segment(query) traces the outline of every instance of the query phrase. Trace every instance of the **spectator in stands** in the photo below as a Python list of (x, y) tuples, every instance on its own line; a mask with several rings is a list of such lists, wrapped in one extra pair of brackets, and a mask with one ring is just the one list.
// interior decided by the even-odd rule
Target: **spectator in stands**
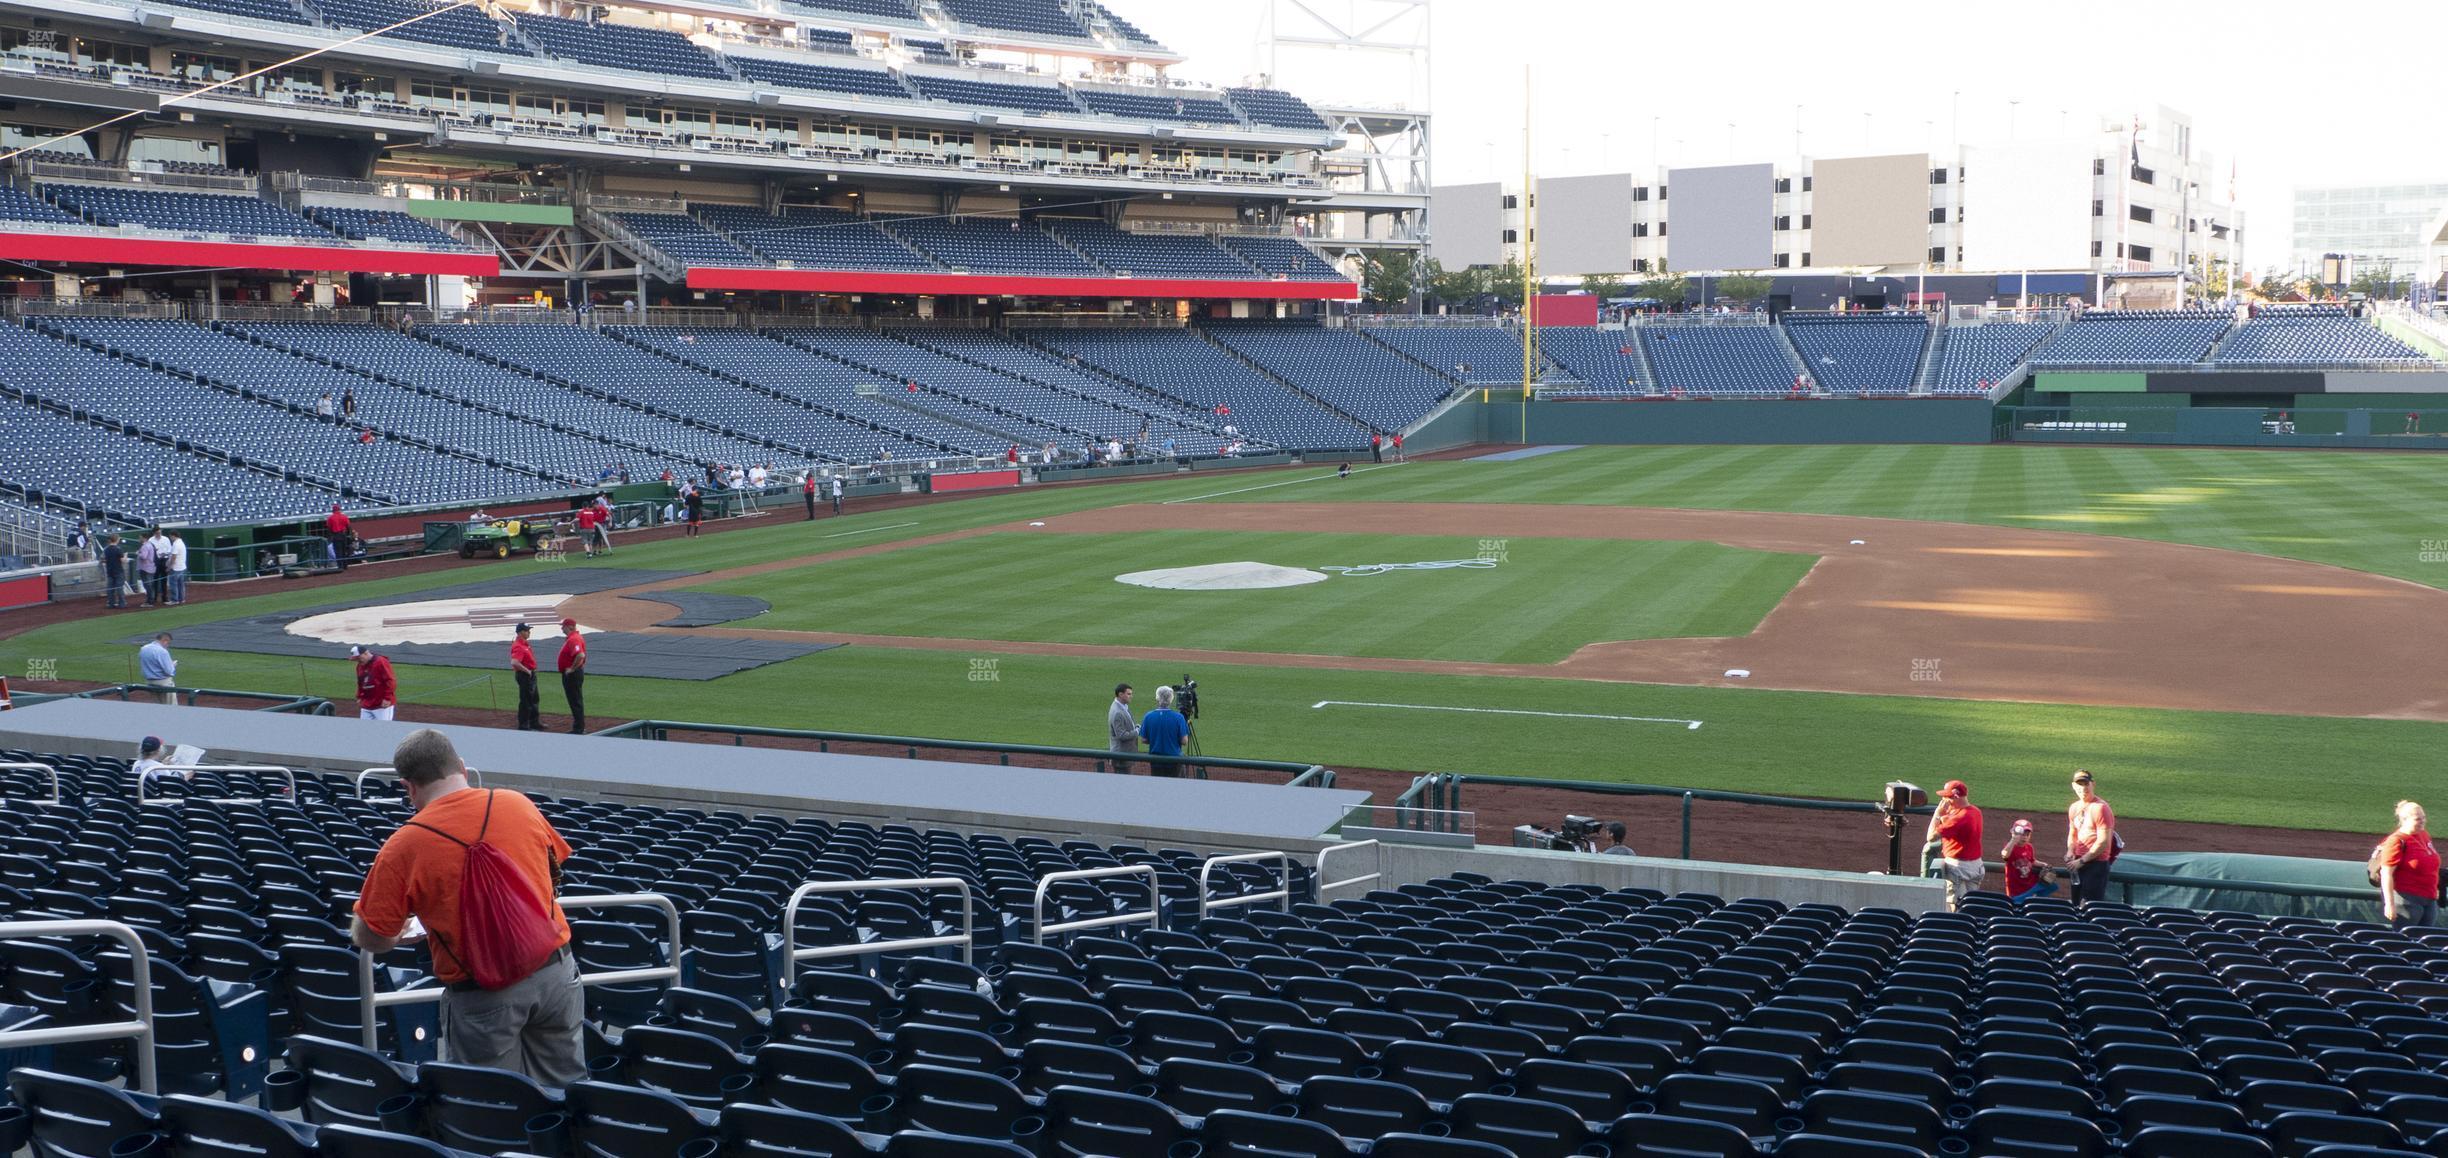
[(748, 472), (748, 482), (751, 489), (762, 490), (767, 484), (769, 476), (766, 466), (761, 463), (751, 466)]
[(1944, 881), (1949, 910), (1957, 908), (1964, 897), (1977, 888), (1985, 873), (1982, 811), (1968, 802), (1969, 786), (1961, 780), (1950, 780), (1940, 789), (1938, 806), (1933, 813), (1925, 841), (1940, 846), (1930, 862), (1931, 874)]
[(173, 605), (184, 604), (188, 577), (188, 549), (182, 535), (166, 533), (168, 548), (165, 575), (165, 588), (169, 603)]
[(327, 390), (320, 395), (315, 404), (315, 410), (319, 419), (328, 422), (333, 421), (335, 416), (335, 401), (332, 394)]
[[(1108, 713), (1109, 750), (1118, 753), (1130, 753), (1139, 751), (1140, 730), (1133, 720), (1129, 705), (1133, 695), (1133, 688), (1126, 682), (1117, 685)], [(1116, 759), (1115, 771), (1127, 773), (1130, 768), (1128, 762)]]
[(2382, 843), (2373, 858), (2379, 862), (2379, 884), (2384, 918), (2394, 927), (2427, 927), (2435, 924), (2438, 912), (2440, 858), (2428, 834), (2426, 812), (2420, 804), (2409, 800), (2396, 804), (2397, 827)]
[(111, 609), (125, 609), (126, 581), (126, 553), (117, 534), (105, 538), (101, 558), (103, 576), (106, 586), (106, 608)]
[(572, 734), (584, 734), (586, 729), (583, 702), (583, 686), (587, 656), (587, 645), (574, 618), (563, 618), (564, 642), (559, 652), (557, 664), (572, 720), (571, 730)]
[(1608, 822), (1606, 829), (1610, 844), (1599, 852), (1603, 855), (1626, 856), (1636, 856), (1635, 850), (1626, 843), (1627, 827), (1622, 821)]
[(537, 676), (538, 664), (530, 643), (531, 625), (522, 621), (514, 626), (514, 640), (510, 649), (510, 660), (518, 693), (517, 730), (542, 731)]
[(1167, 459), (1177, 459), (1176, 439), (1169, 435), (1163, 441), (1161, 447), (1163, 456)]
[(613, 463), (608, 462), (600, 469), (595, 483), (601, 485), (611, 482), (617, 475), (617, 469)]
[[(1156, 708), (1147, 713), (1140, 723), (1139, 731), (1151, 755), (1180, 756), (1189, 731), (1189, 725), (1185, 716), (1174, 707), (1175, 691), (1169, 686), (1160, 686), (1156, 691)], [(1178, 765), (1150, 761), (1151, 775), (1168, 778), (1178, 777)]]
[[(149, 686), (168, 689), (176, 687), (177, 661), (170, 648), (172, 634), (165, 631), (158, 634), (139, 650), (139, 673)], [(177, 693), (166, 690), (159, 693), (160, 702), (166, 706), (178, 706)]]
[(2077, 799), (2069, 806), (2065, 871), (2074, 877), (2072, 898), (2078, 903), (2105, 900), (2111, 865), (2123, 844), (2116, 832), (2113, 810), (2095, 791), (2093, 775), (2086, 770), (2077, 770), (2071, 783)]
[(1013, 443), (1008, 446), (1006, 458), (1007, 466), (1016, 466), (1019, 461), (1019, 454), (1016, 443)]
[(356, 666), (357, 696), (361, 719), (387, 721), (394, 719), (396, 703), (396, 683), (390, 662), (369, 646), (351, 645), (350, 654)]
[[(569, 926), (554, 897), (570, 847), (526, 796), (512, 790), (470, 790), (467, 770), (447, 737), (431, 728), (415, 732), (396, 748), (392, 762), (416, 814), (385, 841), (365, 879), (349, 934), (354, 945), (370, 953), (383, 954), (415, 935), (412, 918), (434, 939), (433, 972), (444, 988), (441, 1004), (444, 1056), (452, 1063), (507, 1069), (549, 1086), (564, 1086), (585, 1076), (580, 1047), (585, 1001), (576, 963), (568, 949)], [(531, 889), (557, 935), (557, 946), (531, 974), (498, 989), (479, 988), (467, 963), (475, 954), (459, 904), (471, 860), (467, 847), (480, 842), (498, 851)]]
[(195, 774), (191, 768), (174, 773), (164, 771), (172, 747), (159, 737), (147, 736), (140, 740), (138, 758), (131, 766), (131, 772), (141, 791), (145, 784), (175, 775), (188, 782), (192, 782)]
[(2037, 861), (2036, 849), (2031, 840), (2033, 826), (2028, 819), (2018, 819), (2011, 826), (2009, 839), (2000, 854), (2005, 876), (2005, 891), (2009, 901), (2019, 904), (2032, 898), (2052, 895), (2057, 891), (2051, 870)]
[(830, 481), (830, 492), (832, 512), (835, 516), (841, 515), (843, 510), (843, 483), (840, 475), (834, 475)]
[(340, 414), (344, 421), (353, 421), (356, 416), (357, 407), (352, 388), (344, 388), (340, 401)]
[(618, 482), (625, 485), (631, 482), (630, 470), (625, 461), (619, 463), (616, 477)]
[(88, 558), (92, 548), (92, 534), (88, 523), (80, 518), (72, 527), (68, 540), (69, 562), (83, 562)]

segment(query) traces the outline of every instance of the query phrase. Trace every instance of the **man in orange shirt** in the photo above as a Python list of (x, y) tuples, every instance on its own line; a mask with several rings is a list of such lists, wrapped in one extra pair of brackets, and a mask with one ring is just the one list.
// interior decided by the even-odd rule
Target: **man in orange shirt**
[[(585, 1000), (576, 963), (568, 947), (570, 927), (554, 896), (561, 867), (573, 851), (528, 798), (512, 790), (471, 790), (466, 769), (448, 738), (434, 729), (421, 729), (396, 748), (393, 763), (416, 815), (388, 838), (365, 878), (350, 936), (360, 949), (379, 955), (420, 934), (408, 924), (413, 918), (432, 939), (435, 976), (445, 986), (441, 1004), (445, 1058), (451, 1062), (511, 1070), (556, 1088), (586, 1076), (580, 1049)], [(470, 972), (460, 901), (470, 846), (481, 841), (500, 851), (537, 894), (557, 931), (560, 946), (529, 975), (496, 990), (478, 987)]]

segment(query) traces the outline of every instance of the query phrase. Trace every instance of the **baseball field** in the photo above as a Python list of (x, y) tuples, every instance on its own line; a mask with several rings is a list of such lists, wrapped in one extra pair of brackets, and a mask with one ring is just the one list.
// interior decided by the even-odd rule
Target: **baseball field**
[[(1588, 448), (1504, 462), (1456, 458), (1334, 471), (1315, 466), (1047, 488), (804, 520), (793, 506), (708, 537), (625, 544), (607, 560), (455, 562), (299, 590), (266, 580), (172, 609), (86, 614), (0, 639), (0, 673), (102, 683), (132, 679), (133, 635), (331, 604), (405, 602), (432, 588), (559, 568), (613, 567), (689, 574), (568, 598), (561, 609), (597, 631), (833, 644), (829, 649), (712, 680), (596, 676), (587, 686), (592, 727), (640, 717), (1098, 747), (1110, 688), (1199, 680), (1205, 752), (1348, 767), (1616, 780), (1865, 800), (1887, 778), (1973, 780), (1992, 808), (2060, 810), (2068, 769), (2094, 768), (2125, 817), (2352, 832), (2379, 831), (2397, 798), (2424, 795), (2447, 743), (2448, 459), (2434, 455), (2003, 446)], [(182, 684), (351, 698), (351, 667), (336, 642), (328, 659), (184, 649)], [(400, 716), (511, 706), (507, 673), (402, 663)], [(1191, 590), (1117, 582), (1126, 573), (1242, 565), (1312, 577), (1283, 585)], [(672, 608), (641, 596), (674, 591), (746, 596), (771, 605), (763, 615), (707, 627), (658, 627)]]

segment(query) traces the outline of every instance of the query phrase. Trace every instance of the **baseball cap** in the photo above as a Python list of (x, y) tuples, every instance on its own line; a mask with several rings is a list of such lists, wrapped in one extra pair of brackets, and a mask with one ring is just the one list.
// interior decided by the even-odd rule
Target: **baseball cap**
[(2092, 774), (2086, 770), (2077, 770), (2073, 777), (2073, 781), (2077, 783), (2090, 783), (2094, 780)]
[(151, 736), (142, 737), (139, 747), (140, 755), (150, 755), (161, 750), (164, 746), (163, 742), (159, 737)]
[(365, 654), (367, 650), (363, 645), (351, 645), (349, 649), (349, 653), (351, 657), (359, 657)]
[(565, 618), (561, 621), (561, 625), (565, 630), (568, 629), (576, 628), (578, 625), (574, 618)]
[(2027, 833), (2033, 831), (2033, 824), (2027, 819), (2018, 819), (2011, 825), (2011, 831), (2018, 833)]
[(1960, 780), (1950, 780), (1940, 789), (1940, 795), (1946, 797), (1964, 798), (1968, 797), (1968, 785)]
[(521, 622), (514, 625), (514, 632), (522, 634), (528, 633), (532, 630), (531, 625), (525, 622)]

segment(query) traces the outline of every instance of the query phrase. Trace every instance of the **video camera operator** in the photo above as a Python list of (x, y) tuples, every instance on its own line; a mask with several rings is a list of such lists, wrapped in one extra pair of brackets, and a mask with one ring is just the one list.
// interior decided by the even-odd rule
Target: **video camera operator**
[[(1155, 691), (1156, 706), (1140, 720), (1139, 731), (1151, 755), (1180, 757), (1190, 729), (1185, 713), (1175, 708), (1176, 693), (1173, 687), (1160, 686)], [(1172, 778), (1179, 776), (1179, 765), (1168, 761), (1150, 761), (1150, 775), (1159, 777)]]

